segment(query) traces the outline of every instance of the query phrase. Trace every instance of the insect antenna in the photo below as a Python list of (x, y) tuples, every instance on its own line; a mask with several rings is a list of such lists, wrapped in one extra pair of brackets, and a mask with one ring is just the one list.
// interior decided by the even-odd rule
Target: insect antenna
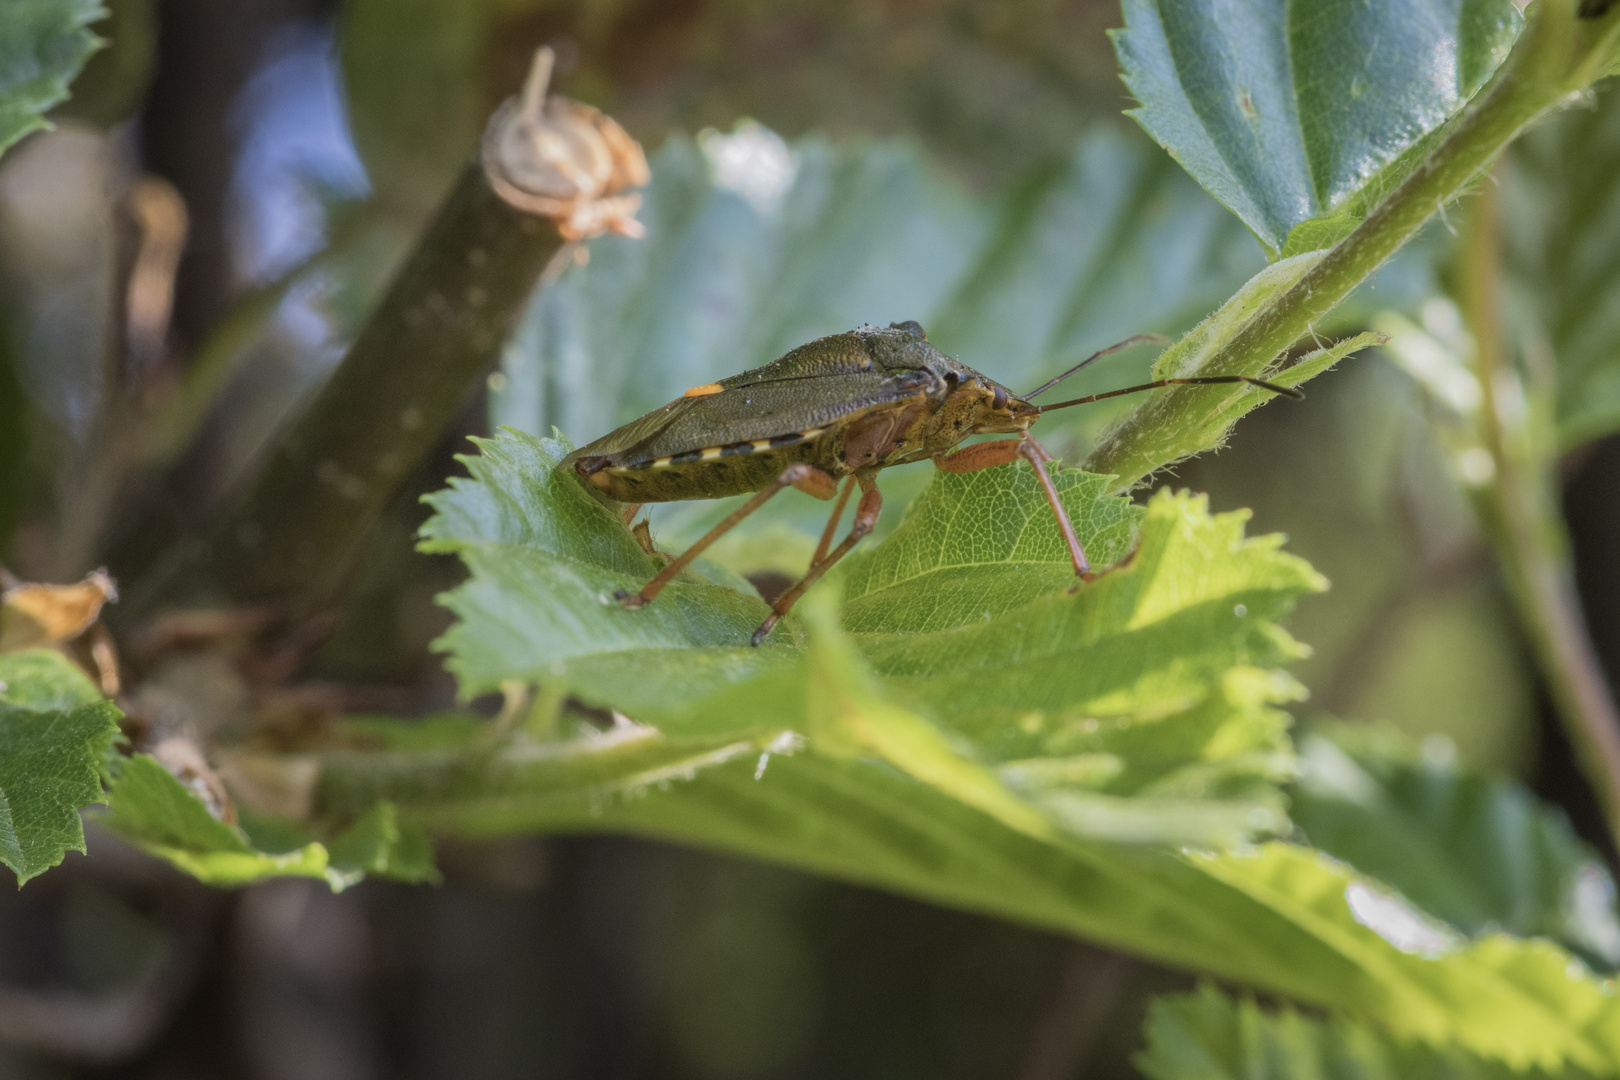
[(1096, 352), (1079, 363), (1050, 380), (1032, 392), (1024, 396), (1024, 400), (1030, 400), (1083, 369), (1100, 358), (1139, 344), (1153, 344), (1164, 346), (1171, 344), (1169, 339), (1157, 334), (1146, 333), (1135, 335)]
[(1040, 407), (1041, 413), (1173, 385), (1219, 385), (1245, 383), (1296, 400), (1303, 400), (1304, 394), (1296, 388), (1286, 387), (1260, 379), (1238, 375), (1174, 378), (1162, 379), (1122, 389), (1092, 395)]

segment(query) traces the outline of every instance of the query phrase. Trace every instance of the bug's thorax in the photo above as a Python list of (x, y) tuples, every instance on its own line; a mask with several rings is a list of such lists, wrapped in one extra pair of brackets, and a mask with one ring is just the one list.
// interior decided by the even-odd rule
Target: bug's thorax
[(918, 426), (910, 443), (931, 455), (946, 452), (971, 435), (1018, 433), (1025, 431), (1040, 414), (1038, 408), (1011, 393), (1003, 386), (964, 365), (954, 365), (957, 369), (946, 374), (947, 392), (930, 416)]

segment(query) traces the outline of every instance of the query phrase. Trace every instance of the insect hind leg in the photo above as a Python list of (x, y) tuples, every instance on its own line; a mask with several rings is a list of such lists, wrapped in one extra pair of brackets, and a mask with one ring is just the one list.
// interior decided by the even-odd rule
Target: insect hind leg
[[(849, 533), (841, 543), (824, 557), (814, 561), (804, 576), (772, 604), (772, 614), (755, 630), (750, 643), (757, 647), (809, 588), (874, 528), (882, 507), (882, 499), (872, 474), (863, 470), (854, 474), (854, 479), (860, 486), (862, 493)], [(841, 515), (843, 504), (841, 500), (834, 518)]]
[(672, 561), (635, 593), (621, 589), (614, 596), (623, 607), (635, 609), (651, 602), (666, 585), (684, 570), (712, 544), (782, 490), (792, 487), (823, 500), (832, 498), (836, 492), (837, 482), (825, 472), (803, 463), (795, 463), (786, 467), (778, 477), (726, 517), (684, 552)]

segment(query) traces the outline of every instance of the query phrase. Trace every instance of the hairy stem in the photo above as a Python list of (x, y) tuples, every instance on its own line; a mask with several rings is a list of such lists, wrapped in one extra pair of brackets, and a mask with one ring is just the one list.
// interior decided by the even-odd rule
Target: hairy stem
[[(1155, 372), (1160, 375), (1260, 374), (1285, 350), (1311, 335), (1313, 326), (1417, 232), (1430, 217), (1471, 183), (1526, 125), (1601, 74), (1612, 51), (1615, 14), (1600, 20), (1577, 20), (1573, 0), (1543, 0), (1530, 8), (1527, 24), (1510, 56), (1471, 104), (1434, 136), (1428, 155), (1354, 231), (1318, 259), (1295, 283), (1259, 307), (1245, 324), (1193, 371)], [(1153, 471), (1212, 445), (1169, 445), (1157, 434), (1169, 419), (1191, 407), (1206, 416), (1232, 394), (1201, 387), (1173, 387), (1150, 399), (1097, 447), (1086, 464), (1087, 470), (1117, 475), (1116, 488), (1129, 488)]]
[[(1476, 369), (1482, 394), (1477, 433), (1495, 464), (1491, 480), (1475, 491), (1475, 500), (1506, 577), (1512, 597), (1561, 722), (1575, 750), (1577, 760), (1600, 805), (1613, 842), (1620, 846), (1620, 716), (1588, 634), (1574, 579), (1567, 533), (1557, 505), (1557, 465), (1551, 437), (1537, 438), (1537, 403), (1512, 426), (1503, 418), (1515, 411), (1501, 399), (1514, 386), (1502, 334), (1501, 303), (1500, 198), (1496, 185), (1487, 183), (1472, 201), (1459, 260), (1458, 285), (1464, 313), (1475, 342)], [(1551, 387), (1532, 386), (1530, 396), (1550, 405)]]

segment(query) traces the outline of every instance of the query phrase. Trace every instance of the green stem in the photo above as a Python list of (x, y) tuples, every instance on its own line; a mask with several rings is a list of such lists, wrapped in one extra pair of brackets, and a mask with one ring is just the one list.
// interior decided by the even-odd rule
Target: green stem
[[(1265, 304), (1230, 339), (1211, 353), (1195, 374), (1258, 374), (1283, 352), (1312, 333), (1312, 327), (1342, 301), (1441, 208), (1478, 176), (1522, 129), (1604, 70), (1589, 54), (1609, 47), (1612, 28), (1605, 23), (1597, 34), (1577, 22), (1572, 0), (1543, 0), (1530, 8), (1526, 25), (1511, 54), (1475, 100), (1434, 136), (1430, 153), (1355, 230), (1327, 252), (1296, 283)], [(1207, 415), (1210, 405), (1232, 395), (1195, 387), (1177, 387), (1162, 391), (1160, 400), (1145, 403), (1098, 447), (1085, 466), (1090, 471), (1117, 475), (1116, 488), (1129, 488), (1153, 471), (1209, 446), (1177, 447), (1172, 455), (1153, 431), (1180, 402), (1202, 402)]]
[[(1472, 202), (1459, 259), (1458, 285), (1465, 316), (1475, 342), (1475, 364), (1482, 395), (1477, 431), (1495, 466), (1491, 480), (1475, 492), (1475, 501), (1506, 577), (1509, 590), (1561, 722), (1604, 815), (1613, 843), (1620, 847), (1620, 717), (1586, 627), (1570, 561), (1567, 532), (1557, 506), (1556, 455), (1535, 438), (1535, 405), (1517, 439), (1504, 423), (1500, 391), (1510, 376), (1502, 335), (1501, 308), (1500, 196), (1494, 184), (1486, 183)], [(1551, 388), (1531, 388), (1545, 398)]]

